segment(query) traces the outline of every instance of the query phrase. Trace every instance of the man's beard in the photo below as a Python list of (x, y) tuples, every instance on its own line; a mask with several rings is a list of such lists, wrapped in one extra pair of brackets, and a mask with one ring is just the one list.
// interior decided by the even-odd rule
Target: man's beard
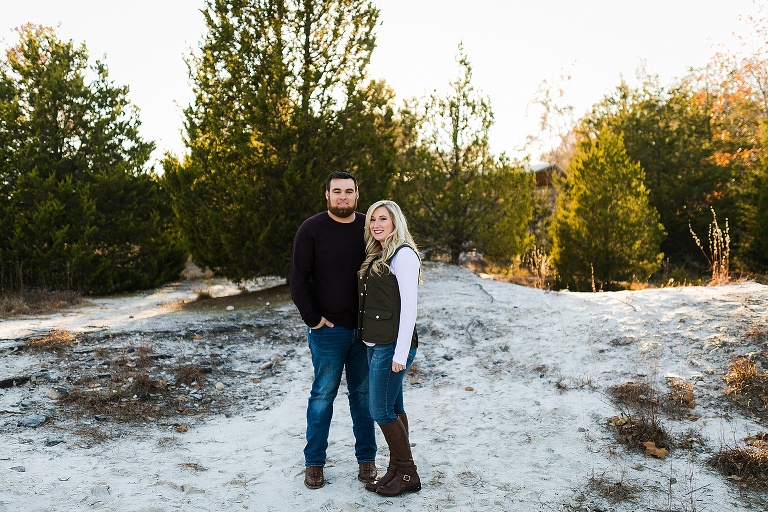
[(331, 206), (330, 199), (328, 199), (327, 202), (328, 211), (332, 214), (340, 218), (346, 218), (352, 215), (355, 211), (357, 204), (356, 202), (348, 206), (341, 207), (339, 206)]

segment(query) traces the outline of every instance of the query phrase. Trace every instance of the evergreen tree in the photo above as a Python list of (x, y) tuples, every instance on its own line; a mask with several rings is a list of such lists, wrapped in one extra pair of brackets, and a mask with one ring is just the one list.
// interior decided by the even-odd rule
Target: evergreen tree
[(552, 225), (553, 263), (557, 270), (560, 285), (582, 290), (589, 289), (591, 285), (603, 290), (614, 289), (624, 282), (632, 280), (646, 280), (659, 268), (663, 255), (658, 248), (664, 233), (657, 211), (649, 204), (648, 192), (643, 183), (645, 174), (639, 164), (631, 161), (624, 148), (622, 137), (604, 129), (594, 140), (587, 138), (581, 140), (571, 165), (568, 190), (558, 197), (555, 215)]
[(3, 199), (0, 210), (3, 229), (0, 233), (0, 281), (4, 289), (42, 287), (104, 293), (155, 286), (180, 274), (186, 255), (177, 243), (168, 198), (156, 177), (143, 169), (154, 146), (140, 138), (138, 114), (127, 99), (128, 88), (115, 86), (109, 79), (107, 66), (100, 61), (89, 67), (86, 47), (60, 41), (52, 29), (28, 25), (19, 29), (20, 43), (9, 50), (0, 70), (0, 191)]
[(689, 232), (689, 224), (698, 232), (706, 231), (710, 215), (710, 207), (715, 207), (718, 212), (733, 218), (731, 194), (728, 189), (731, 178), (730, 168), (717, 166), (713, 161), (712, 133), (707, 110), (697, 98), (692, 86), (684, 81), (673, 87), (665, 88), (660, 85), (657, 77), (646, 76), (641, 86), (633, 89), (623, 82), (613, 93), (603, 99), (583, 122), (580, 131), (583, 135), (609, 130), (621, 135), (629, 158), (639, 163), (645, 173), (644, 183), (649, 192), (650, 203), (658, 212), (668, 234), (662, 242), (662, 249), (675, 265), (684, 265), (699, 252)]
[[(752, 187), (754, 202), (754, 222), (752, 226), (750, 256), (757, 266), (756, 270), (763, 272), (768, 271), (768, 156), (764, 151), (761, 155), (759, 168), (754, 175)], [(761, 124), (762, 148), (768, 147), (768, 120), (763, 120)]]
[(506, 263), (526, 251), (531, 241), (526, 229), (532, 215), (533, 176), (513, 165), (506, 157), (496, 158), (490, 152), (488, 136), (493, 122), (493, 115), (489, 102), (477, 94), (471, 83), (471, 65), (461, 49), (457, 58), (460, 70), (458, 78), (450, 84), (452, 92), (444, 99), (433, 93), (424, 103), (413, 102), (402, 112), (403, 130), (400, 174), (397, 183), (397, 197), (421, 246), (430, 251), (450, 256), (450, 262), (458, 262), (461, 253), (476, 249), (492, 261)]
[(391, 103), (394, 95), (382, 82), (367, 82), (366, 68), (375, 42), (373, 33), (379, 13), (368, 0), (207, 0), (204, 13), (208, 31), (198, 54), (190, 60), (195, 102), (185, 110), (185, 129), (189, 155), (179, 159), (169, 155), (163, 165), (182, 231), (195, 262), (236, 281), (262, 275), (284, 275), (288, 273), (293, 236), (304, 218), (325, 209), (324, 178), (332, 170), (347, 170), (356, 174), (361, 191), (361, 207), (390, 194), (397, 128)]

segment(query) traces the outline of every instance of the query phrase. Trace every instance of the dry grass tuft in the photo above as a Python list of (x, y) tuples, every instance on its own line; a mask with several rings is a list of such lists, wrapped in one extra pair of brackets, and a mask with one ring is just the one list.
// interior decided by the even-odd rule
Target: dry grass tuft
[(663, 408), (664, 412), (675, 418), (683, 418), (690, 415), (692, 409), (696, 408), (696, 404), (693, 391), (693, 384), (689, 383), (682, 379), (678, 379), (674, 378), (667, 381), (669, 387), (669, 391), (666, 396), (667, 400), (663, 404)]
[(212, 298), (212, 294), (210, 290), (211, 289), (195, 289), (194, 291), (196, 295), (196, 300), (205, 300), (210, 299)]
[(171, 449), (175, 449), (181, 447), (181, 443), (177, 437), (165, 436), (167, 437), (162, 437), (158, 439), (157, 444), (159, 448)]
[(724, 377), (727, 387), (724, 393), (736, 403), (757, 414), (764, 413), (768, 402), (768, 373), (759, 371), (756, 363), (743, 356), (735, 360)]
[(752, 342), (757, 343), (768, 341), (768, 329), (761, 325), (755, 325), (750, 328), (744, 333), (744, 337), (748, 340)]
[(71, 391), (61, 399), (62, 403), (75, 405), (79, 412), (87, 411), (92, 414), (98, 415), (103, 414), (109, 414), (113, 412), (114, 408), (118, 406), (122, 398), (119, 394), (106, 392), (98, 390), (91, 391), (78, 389)]
[(196, 462), (184, 462), (186, 463), (181, 463), (180, 462), (179, 467), (183, 469), (189, 469), (193, 471), (198, 472), (206, 471), (209, 469)]
[(129, 387), (129, 393), (133, 393), (138, 398), (145, 399), (149, 393), (153, 388), (157, 387), (155, 381), (146, 373), (139, 373), (134, 376), (130, 386)]
[(588, 480), (587, 487), (598, 495), (614, 503), (629, 502), (633, 502), (637, 499), (642, 488), (639, 486), (628, 484), (623, 479), (619, 480), (613, 480), (604, 475), (597, 476), (593, 474)]
[(412, 385), (419, 385), (424, 383), (428, 376), (416, 362), (413, 362), (409, 368), (407, 372), (406, 377)]
[[(109, 373), (101, 371), (86, 371), (73, 381), (74, 387), (61, 401), (72, 416), (77, 418), (92, 417), (102, 420), (115, 420), (123, 422), (150, 421), (160, 418), (197, 415), (209, 412), (213, 401), (203, 395), (191, 397), (189, 388), (181, 385), (196, 382), (195, 389), (198, 393), (204, 384), (202, 367), (174, 362), (163, 365), (164, 357), (154, 358), (152, 350), (146, 347), (130, 348), (116, 355), (108, 361)], [(226, 405), (227, 398), (217, 393), (215, 405)], [(167, 375), (176, 375), (179, 380), (175, 383)]]
[(630, 410), (634, 413), (649, 409), (657, 409), (658, 405), (657, 392), (647, 383), (636, 383), (631, 381), (626, 383), (609, 387), (607, 391), (610, 397), (618, 404)]
[(694, 449), (696, 445), (703, 446), (705, 445), (700, 432), (693, 429), (689, 429), (682, 433), (677, 436), (677, 446), (682, 449), (688, 449), (686, 450)]
[[(652, 451), (646, 443), (653, 443), (653, 450), (663, 450), (670, 451), (673, 445), (673, 440), (659, 419), (659, 406), (658, 393), (653, 387), (646, 383), (628, 382), (624, 384), (609, 387), (607, 391), (609, 395), (622, 411), (622, 416), (615, 416), (609, 420), (609, 424), (615, 431), (619, 442), (637, 450), (641, 450), (648, 454)], [(660, 455), (656, 452), (651, 454), (663, 458), (666, 454)]]
[(60, 350), (64, 348), (73, 346), (76, 342), (76, 338), (74, 334), (65, 330), (53, 330), (41, 336), (27, 339), (25, 343), (27, 348), (34, 350), (50, 352)]
[(34, 290), (29, 291), (0, 294), (0, 318), (6, 318), (16, 316), (25, 315), (46, 314), (56, 312), (64, 309), (83, 305), (86, 301), (83, 297), (76, 293), (71, 291), (51, 291)]
[(73, 434), (82, 439), (87, 439), (95, 445), (101, 444), (111, 439), (112, 438), (112, 434), (99, 427), (91, 426), (85, 426), (75, 430)]
[(768, 446), (766, 442), (768, 434), (763, 433), (744, 439), (745, 446), (741, 447), (724, 449), (712, 456), (708, 461), (711, 466), (741, 487), (756, 490), (768, 490)]
[[(644, 452), (649, 455), (653, 455), (663, 459), (667, 455), (659, 450), (664, 450), (668, 453), (673, 448), (673, 441), (670, 435), (664, 427), (658, 422), (646, 417), (615, 416), (608, 421), (609, 426), (613, 428), (617, 435), (617, 439), (620, 443), (625, 444), (636, 450)], [(650, 447), (646, 443), (653, 443)]]
[(193, 383), (202, 384), (203, 372), (201, 367), (197, 365), (187, 364), (179, 366), (176, 370), (175, 375), (177, 384), (193, 385)]

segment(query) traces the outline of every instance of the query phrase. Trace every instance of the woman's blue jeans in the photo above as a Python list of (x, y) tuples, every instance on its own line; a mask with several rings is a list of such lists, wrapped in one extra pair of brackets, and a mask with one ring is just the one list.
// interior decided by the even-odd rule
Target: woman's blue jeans
[(375, 461), (377, 448), (375, 436), (375, 426), (370, 414), (369, 405), (368, 363), (366, 355), (366, 345), (356, 339), (356, 330), (338, 326), (332, 328), (325, 326), (315, 330), (308, 329), (308, 341), (314, 369), (314, 378), (307, 408), (307, 442), (304, 452), (306, 466), (325, 466), (329, 432), (333, 411), (333, 403), (339, 389), (343, 370), (346, 370), (349, 405), (353, 426), (355, 441), (355, 452), (358, 463)]
[(415, 347), (410, 349), (407, 360), (405, 370), (398, 372), (392, 372), (392, 360), (395, 352), (396, 342), (384, 345), (376, 345), (368, 348), (369, 376), (370, 402), (370, 412), (373, 419), (379, 425), (389, 423), (397, 419), (397, 415), (405, 412), (403, 398), (403, 380), (415, 357), (417, 351)]

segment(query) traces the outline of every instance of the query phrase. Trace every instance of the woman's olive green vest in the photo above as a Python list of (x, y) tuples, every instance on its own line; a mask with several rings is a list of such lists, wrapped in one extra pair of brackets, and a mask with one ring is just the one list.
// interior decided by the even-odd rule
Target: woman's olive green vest
[[(358, 322), (358, 338), (369, 343), (380, 344), (387, 344), (397, 341), (401, 308), (401, 299), (396, 276), (386, 269), (379, 275), (373, 274), (369, 265), (363, 277), (358, 280), (359, 303)], [(412, 348), (418, 346), (418, 336), (415, 327), (411, 344)], [(397, 249), (393, 255), (386, 263), (389, 265), (394, 257), (401, 248), (410, 246), (403, 244)]]

